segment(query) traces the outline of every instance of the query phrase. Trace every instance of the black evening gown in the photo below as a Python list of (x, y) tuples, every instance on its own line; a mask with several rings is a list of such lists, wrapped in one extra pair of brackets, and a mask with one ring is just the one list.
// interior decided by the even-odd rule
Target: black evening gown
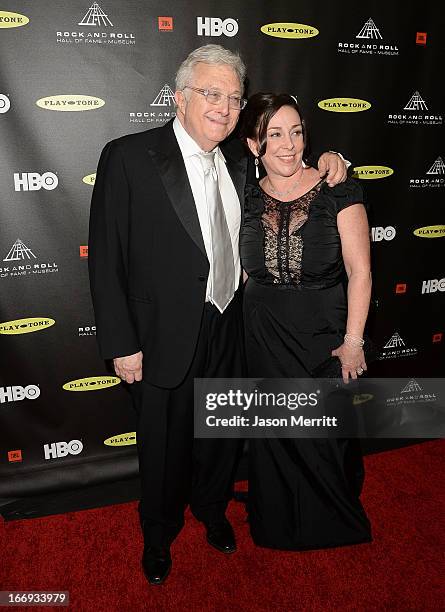
[[(342, 342), (347, 319), (346, 279), (337, 224), (337, 215), (344, 207), (364, 201), (361, 187), (349, 178), (345, 183), (331, 189), (322, 181), (301, 197), (291, 202), (281, 202), (254, 186), (248, 186), (246, 192), (245, 211), (240, 244), (243, 267), (249, 275), (244, 295), (246, 345), (249, 376), (263, 378), (310, 378), (312, 370), (325, 361)], [(365, 476), (359, 439), (249, 439), (249, 520), (252, 537), (256, 545), (286, 550), (299, 550), (332, 547), (372, 541), (370, 524), (359, 498)]]

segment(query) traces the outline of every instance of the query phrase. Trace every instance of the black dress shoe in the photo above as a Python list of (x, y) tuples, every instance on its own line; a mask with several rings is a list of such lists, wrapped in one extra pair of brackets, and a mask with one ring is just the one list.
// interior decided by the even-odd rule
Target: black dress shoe
[(163, 583), (167, 577), (171, 569), (172, 563), (169, 547), (161, 547), (145, 546), (142, 559), (142, 564), (144, 573), (149, 583), (153, 585), (158, 585)]
[(232, 527), (227, 519), (223, 521), (215, 523), (206, 523), (207, 531), (207, 542), (216, 549), (221, 552), (228, 554), (236, 551), (236, 545), (235, 536)]

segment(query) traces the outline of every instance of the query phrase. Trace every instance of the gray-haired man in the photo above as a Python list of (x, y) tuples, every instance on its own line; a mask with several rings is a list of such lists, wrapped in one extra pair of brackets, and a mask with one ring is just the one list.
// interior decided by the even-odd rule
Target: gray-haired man
[[(225, 554), (236, 551), (233, 529), (225, 516), (240, 448), (238, 439), (193, 439), (193, 378), (241, 377), (243, 373), (240, 280), (238, 241), (247, 162), (240, 149), (221, 144), (232, 133), (245, 102), (242, 97), (245, 66), (237, 54), (216, 45), (207, 45), (192, 52), (178, 69), (176, 87), (177, 117), (163, 127), (123, 137), (108, 143), (101, 154), (92, 201), (89, 250), (90, 277), (99, 344), (103, 358), (114, 359), (115, 372), (130, 385), (138, 416), (137, 435), (142, 490), (140, 512), (144, 535), (143, 567), (150, 584), (161, 584), (171, 569), (170, 545), (184, 524), (184, 509), (189, 503), (194, 516), (205, 524), (208, 543)], [(331, 177), (343, 175), (343, 164), (335, 154), (327, 154)]]

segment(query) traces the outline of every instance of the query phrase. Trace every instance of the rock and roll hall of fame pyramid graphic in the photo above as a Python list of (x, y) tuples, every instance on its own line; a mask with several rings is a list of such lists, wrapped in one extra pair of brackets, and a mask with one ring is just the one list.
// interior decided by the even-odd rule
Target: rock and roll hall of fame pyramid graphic
[(394, 348), (402, 346), (406, 346), (403, 340), (398, 333), (394, 333), (389, 340), (384, 346), (384, 348)]
[(373, 20), (370, 17), (365, 23), (361, 30), (356, 36), (356, 38), (365, 39), (382, 39), (382, 37), (379, 30), (376, 26)]
[(20, 239), (17, 239), (13, 245), (9, 252), (3, 260), (4, 261), (18, 261), (26, 259), (36, 258), (35, 254), (33, 253), (31, 249), (26, 246)]
[(428, 174), (445, 174), (445, 164), (442, 158), (443, 157), (438, 157), (427, 172), (425, 173)]
[(165, 84), (160, 91), (151, 104), (151, 106), (174, 106), (175, 102), (174, 93), (168, 84)]
[(100, 26), (98, 25), (107, 26), (113, 26), (112, 22), (110, 21), (108, 17), (101, 8), (95, 1), (88, 10), (81, 22), (78, 23), (78, 25), (87, 26)]
[(408, 103), (407, 104), (404, 108), (404, 110), (417, 110), (415, 111), (424, 110), (428, 110), (427, 106), (425, 102), (420, 95), (418, 91), (416, 91), (412, 96)]
[(401, 393), (412, 393), (422, 391), (422, 387), (413, 379), (411, 379), (408, 383), (401, 391)]

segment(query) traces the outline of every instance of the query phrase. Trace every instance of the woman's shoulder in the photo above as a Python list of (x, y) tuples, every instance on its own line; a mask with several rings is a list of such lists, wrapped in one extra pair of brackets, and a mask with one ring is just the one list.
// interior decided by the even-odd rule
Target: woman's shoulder
[(333, 187), (329, 187), (324, 181), (320, 190), (320, 194), (334, 206), (337, 213), (348, 206), (358, 203), (364, 203), (364, 197), (363, 190), (360, 183), (356, 180), (349, 177), (343, 182), (338, 184)]
[(363, 192), (362, 188), (358, 180), (354, 179), (348, 176), (345, 181), (337, 184), (333, 187), (329, 187), (325, 181), (323, 181), (322, 187), (321, 191), (326, 194), (336, 198), (342, 198), (358, 194)]

